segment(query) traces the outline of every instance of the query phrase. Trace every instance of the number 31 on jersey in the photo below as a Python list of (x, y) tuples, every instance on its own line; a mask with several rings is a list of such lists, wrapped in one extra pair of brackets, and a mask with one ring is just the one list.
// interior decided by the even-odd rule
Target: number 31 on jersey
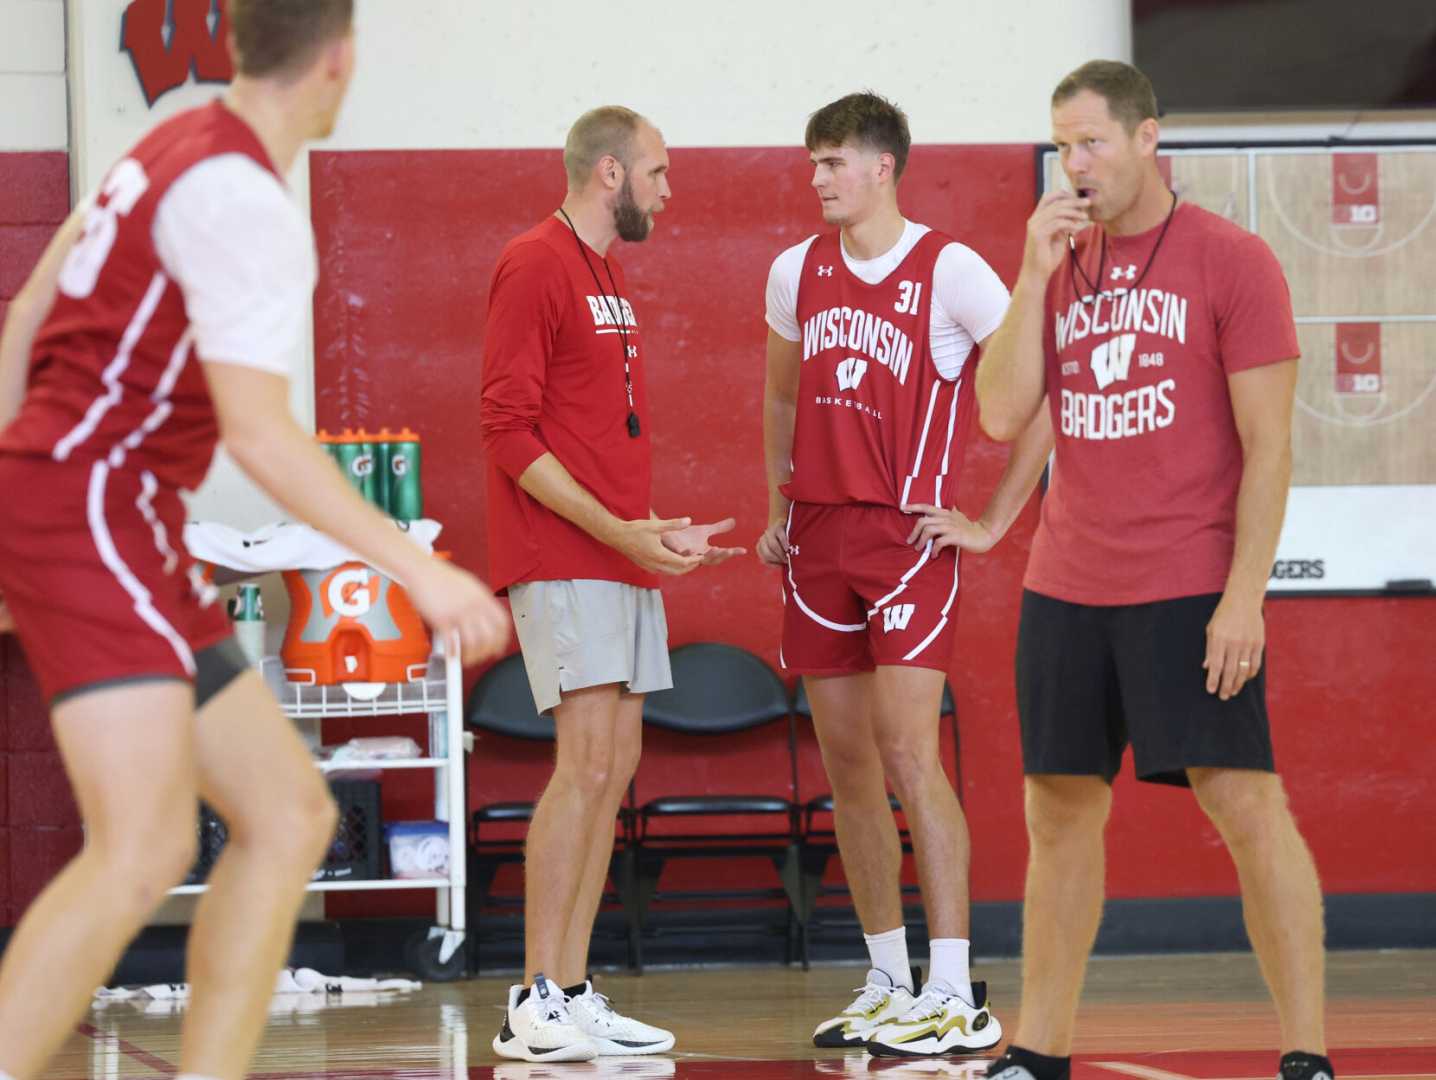
[(909, 313), (914, 314), (918, 312), (923, 283), (904, 280), (899, 283), (900, 296), (893, 306), (898, 313)]

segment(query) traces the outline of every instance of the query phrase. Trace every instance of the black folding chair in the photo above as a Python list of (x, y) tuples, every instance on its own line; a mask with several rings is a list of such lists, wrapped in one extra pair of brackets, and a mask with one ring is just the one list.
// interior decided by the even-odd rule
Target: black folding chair
[[(636, 826), (620, 886), (642, 965), (641, 947), (649, 906), (654, 900), (728, 902), (738, 898), (782, 898), (787, 901), (789, 959), (793, 951), (800, 840), (798, 808), (792, 800), (791, 761), (779, 735), (769, 750), (745, 738), (743, 750), (763, 766), (746, 791), (731, 793), (686, 790), (681, 778), (666, 770), (661, 778), (654, 776), (657, 767), (641, 765), (637, 781), (640, 795), (654, 791), (635, 811)], [(671, 651), (674, 688), (647, 696), (644, 708), (644, 724), (693, 742), (691, 753), (722, 753), (733, 745), (723, 739), (788, 718), (789, 706), (785, 685), (766, 663), (742, 649), (721, 643), (694, 643)], [(675, 859), (726, 859), (755, 856), (768, 858), (778, 871), (782, 889), (659, 892), (658, 885), (665, 863)], [(731, 827), (697, 832), (698, 824), (746, 819), (770, 820), (770, 826), (740, 831)], [(674, 834), (660, 826), (678, 819), (695, 824)]]

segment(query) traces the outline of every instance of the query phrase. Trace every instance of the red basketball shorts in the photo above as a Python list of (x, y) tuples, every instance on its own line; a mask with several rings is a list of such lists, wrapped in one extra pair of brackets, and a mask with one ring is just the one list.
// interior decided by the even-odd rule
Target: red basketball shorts
[(791, 508), (788, 528), (789, 560), (784, 572), (784, 616), (780, 657), (785, 668), (803, 674), (834, 675), (867, 671), (878, 665), (904, 665), (946, 670), (950, 658), (957, 611), (959, 562), (954, 548), (934, 552), (929, 544), (917, 550), (907, 540), (917, 519), (894, 508), (863, 504), (829, 505), (797, 503)]
[(151, 473), (111, 469), (103, 462), (56, 463), (47, 458), (0, 455), (0, 590), (12, 613), (22, 645), (47, 702), (93, 686), (156, 677), (194, 678), (195, 654), (225, 639), (232, 632), (213, 588), (201, 580), (181, 541), (186, 511), (176, 490), (161, 487)]

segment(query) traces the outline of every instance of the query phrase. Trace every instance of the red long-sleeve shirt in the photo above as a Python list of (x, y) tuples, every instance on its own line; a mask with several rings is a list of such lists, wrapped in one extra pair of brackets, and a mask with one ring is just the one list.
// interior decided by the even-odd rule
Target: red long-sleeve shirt
[[(488, 467), (487, 495), (491, 584), (496, 588), (535, 580), (600, 579), (656, 588), (658, 579), (534, 499), (517, 484), (518, 477), (544, 452), (551, 452), (581, 486), (621, 520), (648, 518), (651, 504), (651, 452), (641, 336), (620, 265), (584, 245), (587, 266), (574, 233), (555, 217), (510, 241), (500, 256), (491, 285), (482, 369), (481, 426)], [(639, 437), (630, 437), (624, 370), (624, 340), (617, 319), (625, 321), (635, 410), (642, 423)], [(615, 310), (609, 269), (620, 293)]]

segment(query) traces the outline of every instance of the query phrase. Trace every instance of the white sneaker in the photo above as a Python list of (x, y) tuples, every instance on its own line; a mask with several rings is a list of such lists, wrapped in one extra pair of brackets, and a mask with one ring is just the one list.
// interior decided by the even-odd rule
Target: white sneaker
[[(878, 969), (870, 969), (856, 999), (841, 1013), (819, 1024), (813, 1034), (813, 1045), (822, 1048), (842, 1048), (863, 1046), (874, 1032), (884, 1025), (895, 1020), (909, 1009), (915, 997), (906, 987), (896, 986), (888, 974)], [(914, 985), (917, 980), (917, 970), (913, 969)]]
[(933, 980), (928, 983), (906, 1012), (870, 1035), (867, 1044), (868, 1051), (875, 1056), (898, 1057), (978, 1053), (996, 1046), (1002, 1039), (1001, 1025), (991, 1013), (987, 1003), (986, 984), (982, 982), (973, 983), (973, 1002), (964, 1001), (947, 983)]
[(504, 1024), (492, 1043), (493, 1052), (504, 1058), (533, 1062), (567, 1062), (592, 1060), (600, 1052), (574, 1022), (567, 1008), (562, 990), (540, 973), (520, 1003), (519, 999), (526, 989), (518, 984), (510, 988)]
[(601, 1056), (623, 1056), (656, 1054), (666, 1052), (674, 1046), (675, 1037), (672, 1032), (644, 1023), (616, 1012), (606, 996), (596, 991), (591, 981), (586, 979), (582, 993), (567, 999), (567, 1006), (574, 1025), (585, 1034)]

